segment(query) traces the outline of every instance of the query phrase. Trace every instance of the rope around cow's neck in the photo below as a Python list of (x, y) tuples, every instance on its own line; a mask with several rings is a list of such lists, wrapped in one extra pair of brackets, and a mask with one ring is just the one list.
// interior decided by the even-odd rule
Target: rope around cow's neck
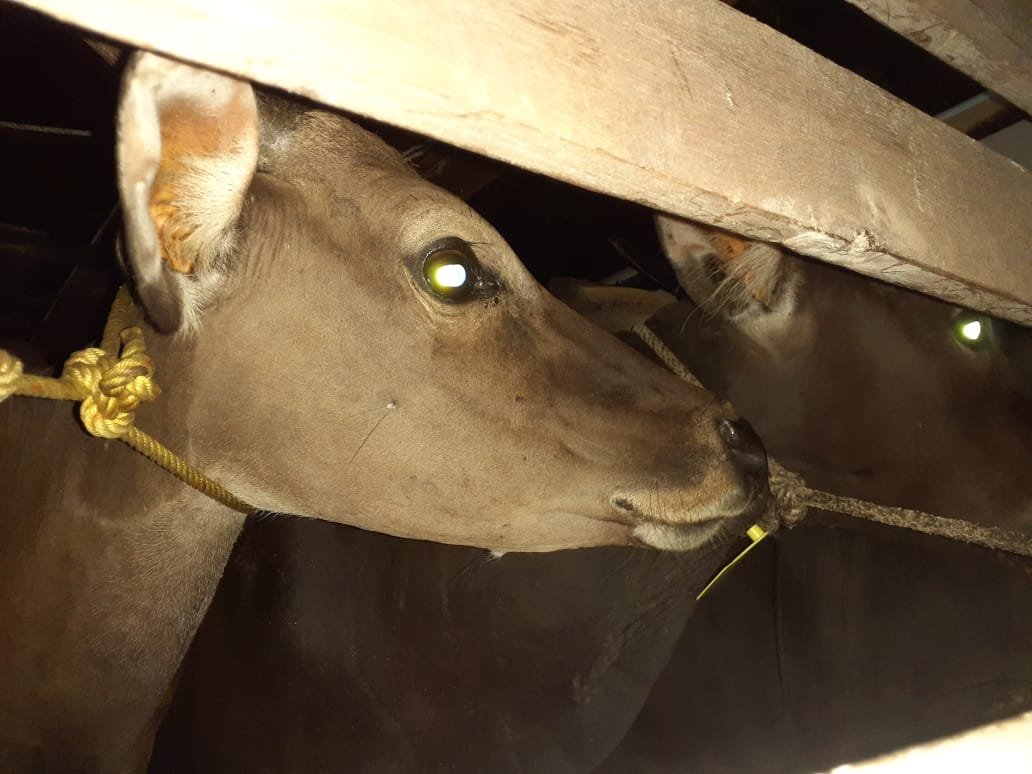
[[(785, 468), (773, 459), (769, 459), (770, 474), (771, 506), (764, 523), (750, 528), (751, 544), (717, 575), (715, 581), (734, 565), (756, 544), (779, 526), (795, 527), (805, 516), (809, 507), (824, 510), (986, 547), (1032, 557), (1032, 536), (1005, 528), (985, 526), (962, 520), (946, 518), (913, 509), (885, 506), (862, 500), (833, 494), (809, 488), (801, 476)], [(702, 386), (691, 372), (645, 323), (639, 323), (632, 330), (670, 370), (683, 379), (697, 386)]]
[(134, 305), (127, 287), (123, 285), (118, 291), (105, 327), (100, 347), (77, 351), (69, 357), (59, 379), (24, 374), (22, 363), (4, 350), (0, 350), (0, 402), (13, 395), (64, 400), (81, 401), (80, 416), (87, 432), (97, 437), (120, 440), (184, 482), (211, 498), (241, 513), (249, 514), (257, 510), (239, 499), (134, 425), (135, 411), (142, 403), (152, 401), (161, 394), (153, 378), (154, 366), (146, 352), (142, 329), (129, 323)]

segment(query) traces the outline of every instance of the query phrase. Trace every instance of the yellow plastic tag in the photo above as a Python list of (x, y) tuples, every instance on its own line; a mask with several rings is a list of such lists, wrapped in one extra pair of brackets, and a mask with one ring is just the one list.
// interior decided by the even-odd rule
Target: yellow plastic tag
[(711, 588), (758, 544), (768, 536), (768, 532), (758, 524), (754, 524), (747, 529), (746, 536), (752, 541), (740, 553), (719, 571), (697, 596), (697, 601), (702, 599), (704, 595), (708, 593)]

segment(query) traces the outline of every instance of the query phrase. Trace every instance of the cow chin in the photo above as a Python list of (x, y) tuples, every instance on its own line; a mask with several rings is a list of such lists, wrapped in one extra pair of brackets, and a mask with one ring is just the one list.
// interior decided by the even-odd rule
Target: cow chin
[(680, 552), (696, 551), (706, 546), (717, 542), (729, 532), (727, 522), (722, 519), (713, 519), (709, 521), (687, 525), (673, 525), (652, 521), (641, 523), (634, 528), (632, 534), (635, 540), (645, 546), (663, 551)]
[(767, 495), (746, 494), (744, 506), (740, 497), (724, 498), (731, 501), (713, 505), (700, 513), (694, 513), (690, 521), (673, 522), (646, 517), (633, 526), (631, 537), (641, 545), (664, 551), (683, 552), (700, 550), (710, 545), (726, 543), (735, 535), (743, 532), (749, 522), (757, 517), (767, 506)]

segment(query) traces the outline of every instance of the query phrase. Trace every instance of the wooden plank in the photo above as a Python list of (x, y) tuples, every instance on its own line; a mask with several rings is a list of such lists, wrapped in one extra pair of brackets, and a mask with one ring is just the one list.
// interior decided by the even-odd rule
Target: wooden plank
[(60, 18), (124, 41), (238, 74), (413, 130), (582, 186), (733, 230), (1016, 321), (1032, 324), (1032, 219), (1032, 174), (717, 0), (569, 0), (561, 4), (545, 0), (414, 1), (391, 3), (252, 0), (243, 12), (234, 0), (18, 0)]
[(977, 81), (1003, 96), (1026, 112), (1032, 113), (1032, 4), (1027, 0), (847, 0), (862, 11)]
[(982, 143), (1022, 165), (1028, 170), (1032, 170), (1032, 122), (1023, 119), (993, 134), (983, 138)]

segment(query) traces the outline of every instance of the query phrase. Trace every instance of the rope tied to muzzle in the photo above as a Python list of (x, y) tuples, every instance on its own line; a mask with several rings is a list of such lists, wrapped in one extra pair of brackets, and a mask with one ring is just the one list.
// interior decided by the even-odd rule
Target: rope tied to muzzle
[[(699, 596), (705, 594), (708, 589), (765, 537), (781, 527), (793, 528), (804, 519), (811, 508), (828, 511), (902, 528), (1016, 554), (1032, 557), (1032, 536), (1013, 530), (976, 524), (965, 520), (945, 518), (918, 510), (888, 506), (810, 488), (799, 474), (787, 469), (772, 458), (768, 458), (769, 472), (770, 501), (766, 515), (748, 531), (751, 544), (723, 568)], [(645, 323), (639, 323), (631, 329), (671, 371), (693, 385), (702, 387), (701, 383)]]
[(808, 487), (802, 476), (785, 468), (775, 460), (769, 458), (771, 501), (769, 519), (772, 524), (791, 528), (804, 519), (810, 508), (861, 518), (889, 526), (908, 529), (1006, 552), (1032, 557), (1032, 537), (1022, 532), (1005, 528), (982, 525), (960, 519), (943, 517), (918, 510), (895, 506), (887, 506), (865, 500), (839, 495)]
[(20, 360), (0, 349), (0, 402), (13, 395), (80, 402), (79, 415), (87, 432), (99, 438), (120, 440), (184, 482), (211, 498), (246, 515), (256, 510), (232, 494), (173, 452), (135, 426), (135, 413), (142, 404), (156, 399), (162, 393), (154, 379), (154, 365), (147, 354), (142, 328), (128, 324), (134, 310), (132, 298), (125, 285), (118, 291), (106, 324), (100, 346), (76, 351), (66, 361), (60, 377), (54, 378), (25, 374)]

